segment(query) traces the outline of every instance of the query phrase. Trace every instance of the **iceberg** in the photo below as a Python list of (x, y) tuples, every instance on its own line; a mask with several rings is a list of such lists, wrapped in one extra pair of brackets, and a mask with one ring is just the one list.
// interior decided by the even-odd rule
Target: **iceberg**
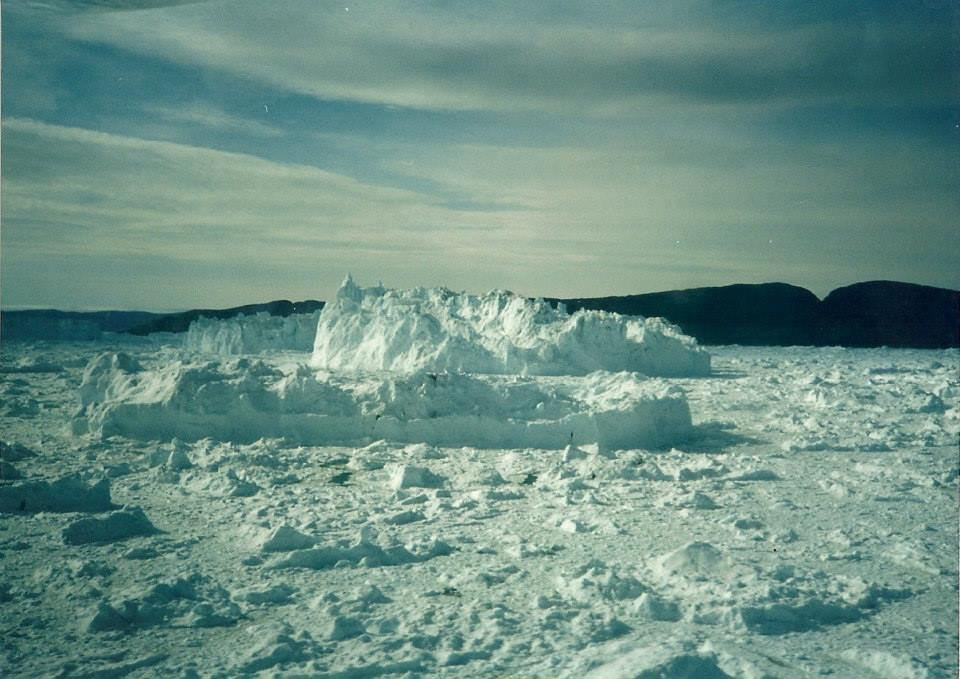
[(584, 375), (596, 371), (629, 371), (651, 376), (701, 376), (710, 374), (710, 357), (695, 341), (662, 319), (624, 316), (609, 312), (581, 310), (569, 315), (562, 305), (555, 307), (541, 299), (533, 300), (499, 289), (483, 295), (456, 293), (444, 288), (395, 290), (379, 286), (361, 289), (349, 275), (334, 298), (319, 315), (311, 362), (318, 369), (352, 372), (377, 371), (409, 373), (421, 370), (514, 375)]

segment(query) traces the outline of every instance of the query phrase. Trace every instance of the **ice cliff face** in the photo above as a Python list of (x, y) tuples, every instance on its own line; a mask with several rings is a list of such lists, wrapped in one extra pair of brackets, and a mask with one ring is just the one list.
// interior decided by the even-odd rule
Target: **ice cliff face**
[(444, 288), (397, 291), (378, 287), (361, 288), (348, 275), (334, 299), (320, 315), (313, 347), (312, 366), (326, 370), (410, 372), (424, 370), (496, 374), (552, 375), (583, 375), (597, 370), (637, 372), (652, 376), (696, 376), (710, 373), (710, 356), (676, 327), (659, 319), (645, 319), (598, 311), (578, 311), (572, 315), (541, 300), (531, 300), (506, 291), (493, 291), (483, 295), (458, 294)]
[(279, 437), (305, 445), (365, 444), (377, 439), (451, 446), (560, 448), (568, 444), (595, 443), (610, 447), (659, 446), (685, 439), (692, 431), (689, 407), (682, 391), (659, 380), (647, 380), (635, 374), (597, 372), (587, 377), (538, 381), (532, 378), (418, 372), (407, 374), (362, 377), (333, 375), (300, 366), (287, 372), (260, 359), (242, 358), (200, 363), (176, 361), (155, 369), (145, 369), (126, 354), (106, 353), (89, 362), (80, 389), (81, 406), (73, 421), (73, 432), (103, 437), (118, 435), (145, 440), (178, 438), (191, 441), (210, 436), (220, 440), (251, 442), (264, 437)]
[(309, 351), (313, 343), (319, 312), (308, 314), (296, 314), (285, 317), (274, 316), (262, 311), (254, 315), (244, 315), (222, 320), (202, 317), (191, 324), (184, 339), (184, 348), (189, 351), (208, 354), (231, 355), (261, 353), (268, 351)]

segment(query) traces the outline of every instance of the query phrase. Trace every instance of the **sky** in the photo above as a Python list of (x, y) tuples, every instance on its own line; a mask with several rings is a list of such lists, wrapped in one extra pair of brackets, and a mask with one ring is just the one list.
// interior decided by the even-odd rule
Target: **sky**
[(363, 285), (439, 286), (479, 293), (497, 287), (532, 296), (584, 297), (777, 280), (807, 287), (819, 296), (855, 281), (887, 279), (960, 289), (960, 11), (952, 0), (813, 2), (718, 0), (595, 2), (237, 0), (212, 2), (145, 0), (5, 0), (2, 4), (2, 185), (0, 189), (0, 303), (4, 308), (129, 309), (167, 310), (227, 306), (278, 299), (329, 299), (348, 271)]

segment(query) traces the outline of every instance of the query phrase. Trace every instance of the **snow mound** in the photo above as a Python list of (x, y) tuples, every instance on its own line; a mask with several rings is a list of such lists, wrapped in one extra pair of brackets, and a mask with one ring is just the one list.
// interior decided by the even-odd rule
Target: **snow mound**
[(266, 553), (275, 552), (285, 552), (310, 548), (316, 543), (316, 539), (299, 531), (292, 527), (287, 525), (283, 525), (272, 530), (259, 541), (259, 551)]
[[(648, 563), (650, 582), (661, 589), (654, 595), (676, 603), (669, 612), (669, 617), (699, 624), (724, 624), (732, 629), (764, 636), (773, 636), (810, 631), (841, 624), (857, 622), (874, 614), (884, 605), (914, 596), (913, 590), (888, 587), (856, 577), (829, 576), (821, 571), (806, 573), (783, 563), (773, 570), (764, 572), (744, 563), (735, 562), (730, 556), (709, 543), (693, 542)], [(652, 600), (642, 601), (638, 598), (634, 602), (635, 611), (657, 620), (660, 613)]]
[(895, 654), (880, 650), (866, 650), (853, 648), (841, 653), (841, 657), (855, 665), (857, 669), (865, 669), (876, 676), (891, 679), (928, 679), (930, 674), (926, 667), (916, 659), (908, 656)]
[(666, 575), (680, 574), (689, 575), (722, 572), (726, 569), (727, 560), (724, 554), (710, 543), (694, 542), (685, 545), (661, 558), (659, 562), (660, 571)]
[(17, 442), (10, 442), (0, 441), (0, 459), (9, 462), (15, 462), (37, 456), (37, 452), (26, 446)]
[(252, 315), (242, 315), (224, 320), (202, 317), (191, 323), (184, 339), (185, 350), (206, 354), (227, 355), (253, 354), (271, 351), (292, 351), (309, 352), (313, 345), (319, 313), (295, 314), (285, 317), (275, 316), (263, 312)]
[(108, 511), (116, 508), (111, 502), (109, 481), (105, 478), (89, 486), (77, 475), (69, 475), (53, 481), (35, 480), (0, 486), (0, 513), (13, 513), (18, 512), (33, 513), (46, 511), (51, 512), (97, 512)]
[(115, 630), (131, 631), (161, 625), (172, 625), (201, 628), (231, 626), (242, 616), (239, 606), (233, 602), (229, 592), (215, 583), (209, 578), (198, 573), (188, 575), (160, 582), (143, 591), (100, 602), (86, 625), (86, 632), (101, 632)]
[(792, 582), (769, 586), (756, 600), (739, 608), (740, 622), (751, 632), (763, 635), (777, 635), (815, 630), (822, 627), (859, 621), (877, 610), (882, 604), (907, 598), (914, 593), (907, 589), (894, 589), (860, 579), (839, 577), (825, 587)]
[(614, 569), (609, 568), (603, 561), (593, 560), (581, 567), (574, 570), (569, 577), (556, 576), (554, 583), (558, 594), (581, 604), (589, 605), (598, 600), (633, 600), (647, 592), (648, 588), (637, 579), (629, 575), (621, 575)]
[(698, 649), (689, 644), (678, 648), (657, 646), (640, 648), (627, 653), (593, 670), (586, 675), (586, 679), (663, 679), (667, 678), (712, 679), (732, 679), (731, 675), (725, 672), (720, 665), (718, 656), (708, 648)]
[(605, 312), (581, 310), (569, 315), (563, 307), (554, 308), (541, 299), (533, 301), (506, 291), (493, 291), (484, 295), (458, 294), (444, 288), (398, 291), (379, 287), (361, 288), (348, 275), (334, 299), (320, 314), (311, 360), (315, 367), (331, 370), (413, 372), (418, 370), (447, 371), (493, 374), (556, 375), (581, 375), (596, 371), (633, 371), (652, 376), (698, 376), (710, 373), (710, 356), (676, 327), (660, 319), (644, 319)]
[(276, 569), (299, 568), (322, 570), (332, 568), (342, 563), (370, 567), (391, 566), (424, 562), (436, 557), (450, 555), (456, 550), (442, 540), (431, 540), (430, 543), (412, 551), (403, 545), (393, 545), (381, 546), (368, 536), (362, 535), (352, 544), (342, 543), (295, 551), (273, 563), (271, 568)]
[(62, 536), (65, 544), (72, 545), (81, 545), (95, 543), (107, 543), (134, 537), (153, 535), (157, 530), (140, 507), (131, 507), (108, 514), (105, 518), (87, 517), (81, 518), (69, 524), (63, 531)]
[(365, 444), (381, 439), (446, 446), (559, 448), (593, 442), (611, 448), (658, 447), (687, 438), (693, 432), (688, 404), (680, 388), (630, 373), (596, 373), (580, 378), (538, 378), (422, 372), (361, 378), (310, 371), (306, 366), (278, 368), (260, 360), (244, 358), (196, 363), (178, 361), (150, 371), (122, 354), (105, 354), (90, 361), (80, 387), (81, 407), (73, 422), (74, 433), (105, 437), (120, 435), (142, 440), (197, 440), (208, 437), (245, 444), (267, 437), (304, 445)]

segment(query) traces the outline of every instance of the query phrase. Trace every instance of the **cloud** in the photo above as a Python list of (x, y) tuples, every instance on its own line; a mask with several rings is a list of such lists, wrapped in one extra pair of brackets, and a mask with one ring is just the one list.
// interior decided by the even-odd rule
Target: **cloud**
[[(37, 280), (61, 281), (60, 294), (76, 295), (72, 277), (64, 278), (64, 262), (70, 262), (72, 272), (82, 262), (114, 261), (115, 280), (111, 286), (103, 282), (97, 295), (108, 299), (126, 284), (149, 290), (154, 283), (142, 279), (143, 260), (178, 262), (169, 269), (220, 270), (225, 266), (247, 274), (240, 286), (217, 285), (213, 291), (189, 290), (193, 303), (236, 302), (272, 289), (276, 297), (294, 281), (301, 296), (329, 294), (347, 269), (371, 277), (397, 271), (411, 285), (419, 280), (412, 266), (422, 266), (433, 279), (457, 270), (465, 281), (482, 268), (480, 261), (464, 259), (483, 249), (487, 254), (485, 265), (515, 267), (534, 246), (530, 223), (538, 217), (523, 213), (450, 210), (426, 194), (369, 184), (309, 166), (278, 163), (247, 155), (116, 135), (7, 117), (3, 122), (4, 192), (4, 296), (7, 304), (31, 304)], [(565, 253), (554, 250), (553, 257), (562, 262)], [(89, 279), (96, 267), (91, 265), (83, 279)], [(310, 287), (303, 283), (304, 277), (316, 279)], [(546, 256), (550, 245), (535, 248)]]
[(146, 104), (142, 108), (143, 112), (151, 116), (155, 116), (169, 122), (200, 126), (225, 131), (264, 137), (275, 137), (283, 135), (283, 131), (278, 128), (247, 118), (231, 115), (213, 104), (202, 102), (191, 102), (180, 105)]
[[(453, 208), (431, 194), (373, 184), (309, 166), (272, 162), (253, 156), (15, 119), (4, 120), (4, 294), (6, 304), (42, 303), (37, 294), (75, 296), (77, 305), (170, 307), (173, 293), (181, 306), (239, 303), (266, 297), (325, 297), (348, 269), (367, 281), (380, 278), (394, 285), (440, 284), (475, 290), (506, 287), (530, 294), (597, 295), (745, 281), (788, 280), (824, 293), (837, 284), (888, 277), (955, 286), (957, 248), (951, 215), (959, 210), (956, 164), (948, 150), (869, 138), (856, 145), (779, 146), (734, 134), (686, 139), (700, 154), (654, 134), (624, 146), (531, 148), (471, 145), (353, 142), (397, 172), (464, 197), (465, 203), (510, 202), (516, 208), (490, 211)], [(137, 302), (110, 301), (137, 289)]]
[[(469, 10), (455, 4), (445, 8), (414, 3), (397, 6), (375, 3), (354, 6), (302, 0), (282, 3), (233, 2), (225, 12), (217, 3), (186, 6), (151, 13), (149, 23), (139, 14), (86, 15), (65, 29), (76, 38), (101, 42), (183, 63), (199, 64), (312, 96), (427, 109), (534, 110), (571, 113), (624, 114), (639, 108), (675, 105), (753, 107), (840, 104), (897, 106), (948, 105), (955, 102), (957, 46), (948, 17), (918, 11), (914, 15), (871, 11), (840, 21), (777, 21), (764, 28), (741, 17), (711, 16), (694, 3), (692, 11), (663, 16), (663, 10), (631, 4), (569, 18), (560, 11), (530, 15), (501, 4), (480, 4)], [(744, 4), (743, 17), (759, 12)]]
[(140, 297), (114, 304), (160, 307), (155, 296), (179, 296), (176, 305), (238, 303), (264, 297), (328, 296), (344, 271), (398, 285), (443, 284), (473, 290), (504, 286), (531, 294), (578, 295), (622, 293), (748, 280), (788, 280), (820, 291), (863, 278), (893, 277), (941, 285), (957, 285), (955, 223), (960, 204), (954, 113), (957, 47), (946, 7), (910, 8), (867, 0), (834, 6), (744, 2), (604, 3), (602, 8), (582, 3), (335, 3), (318, 0), (269, 3), (238, 0), (120, 12), (32, 13), (8, 22), (4, 38), (4, 302), (31, 303), (69, 293), (83, 306), (106, 305), (122, 292)]
[(212, 0), (6, 0), (5, 4), (7, 8), (20, 12), (45, 12), (68, 13), (87, 11), (133, 11), (207, 2)]

